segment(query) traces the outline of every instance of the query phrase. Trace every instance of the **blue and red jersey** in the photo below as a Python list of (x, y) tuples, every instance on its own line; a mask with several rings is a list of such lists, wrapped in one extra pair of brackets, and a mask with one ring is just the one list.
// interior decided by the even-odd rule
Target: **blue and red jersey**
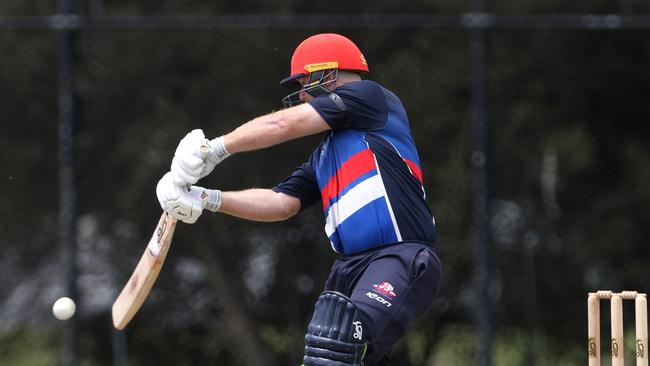
[(310, 103), (332, 129), (305, 163), (295, 170), (292, 175), (273, 189), (299, 198), (302, 210), (318, 202), (322, 202), (325, 218), (325, 231), (335, 251), (344, 254), (351, 254), (377, 247), (408, 241), (420, 241), (434, 243), (436, 236), (434, 219), (425, 200), (420, 160), (411, 133), (407, 116), (400, 100), (393, 93), (372, 81), (367, 80), (348, 83), (335, 89), (332, 93), (313, 99)]

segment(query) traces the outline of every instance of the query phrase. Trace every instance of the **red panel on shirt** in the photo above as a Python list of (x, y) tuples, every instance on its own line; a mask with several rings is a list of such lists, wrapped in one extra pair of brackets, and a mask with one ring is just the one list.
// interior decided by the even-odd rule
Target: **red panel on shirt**
[(374, 155), (370, 149), (366, 149), (349, 158), (348, 160), (343, 163), (334, 176), (332, 176), (321, 192), (323, 203), (323, 209), (327, 208), (331, 199), (335, 197), (352, 182), (364, 174), (376, 168), (376, 164)]
[(422, 172), (419, 166), (414, 162), (410, 160), (406, 159), (404, 159), (406, 163), (415, 177), (417, 178), (421, 185), (423, 181), (422, 175)]

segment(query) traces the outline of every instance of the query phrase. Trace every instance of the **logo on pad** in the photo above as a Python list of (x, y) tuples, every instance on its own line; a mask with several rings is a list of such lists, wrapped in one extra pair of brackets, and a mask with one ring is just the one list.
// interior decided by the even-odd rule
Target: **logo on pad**
[(395, 297), (396, 295), (394, 291), (394, 287), (388, 282), (382, 282), (379, 284), (372, 285), (374, 291), (381, 294), (391, 298)]
[(358, 340), (362, 340), (363, 336), (363, 328), (361, 322), (362, 321), (354, 321), (353, 324), (355, 328), (355, 332), (352, 337)]

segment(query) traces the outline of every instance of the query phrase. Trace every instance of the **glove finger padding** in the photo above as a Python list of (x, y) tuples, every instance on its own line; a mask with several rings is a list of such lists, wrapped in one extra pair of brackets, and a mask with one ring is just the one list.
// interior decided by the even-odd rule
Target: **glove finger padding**
[(174, 183), (173, 177), (171, 172), (167, 172), (159, 181), (156, 187), (156, 194), (162, 209), (165, 210), (169, 201), (176, 200), (184, 193), (183, 189)]
[(205, 138), (203, 131), (200, 129), (195, 129), (188, 133), (179, 143), (175, 152), (177, 154), (195, 154), (200, 147), (202, 142)]
[(176, 200), (168, 201), (166, 209), (173, 217), (184, 222), (185, 223), (192, 224), (196, 222), (201, 214), (203, 209), (201, 200), (194, 197), (188, 192), (186, 192)]
[(198, 182), (203, 166), (199, 167), (198, 172), (196, 170), (192, 171), (192, 170), (189, 171), (183, 168), (183, 163), (181, 159), (176, 155), (172, 160), (171, 169), (172, 177), (175, 184), (182, 186), (194, 184)]
[(179, 143), (177, 147), (172, 161), (171, 168), (174, 180), (177, 185), (182, 185), (195, 184), (201, 177), (201, 173), (204, 168), (204, 153), (201, 152), (201, 147), (206, 139), (201, 129), (195, 129), (188, 133)]
[(182, 154), (174, 156), (177, 158), (179, 166), (187, 173), (191, 175), (195, 176), (199, 174), (203, 168), (204, 163), (202, 158), (193, 154)]
[(171, 170), (176, 184), (181, 185), (194, 184), (202, 177), (201, 173), (205, 165), (202, 158), (192, 154), (178, 154), (172, 159)]
[(165, 209), (175, 218), (189, 224), (195, 223), (201, 214), (203, 209), (206, 209), (215, 212), (219, 210), (222, 201), (221, 190), (209, 190), (202, 187), (193, 186), (186, 190), (184, 188), (182, 194), (176, 199), (168, 201), (166, 203)]

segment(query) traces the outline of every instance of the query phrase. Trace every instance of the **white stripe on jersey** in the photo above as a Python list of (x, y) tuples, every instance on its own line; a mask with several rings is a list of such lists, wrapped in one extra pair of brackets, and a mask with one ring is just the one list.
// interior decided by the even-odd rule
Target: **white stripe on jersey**
[(385, 188), (379, 175), (375, 175), (358, 184), (347, 192), (335, 203), (329, 207), (326, 219), (325, 231), (329, 238), (340, 224), (357, 211), (374, 200), (386, 196)]
[(398, 241), (402, 240), (401, 234), (398, 226), (380, 174), (378, 174), (367, 179), (360, 183), (349, 191), (328, 209), (325, 228), (326, 234), (329, 238), (335, 232), (338, 226), (357, 211), (376, 199), (383, 197), (387, 205), (388, 211), (396, 237)]

